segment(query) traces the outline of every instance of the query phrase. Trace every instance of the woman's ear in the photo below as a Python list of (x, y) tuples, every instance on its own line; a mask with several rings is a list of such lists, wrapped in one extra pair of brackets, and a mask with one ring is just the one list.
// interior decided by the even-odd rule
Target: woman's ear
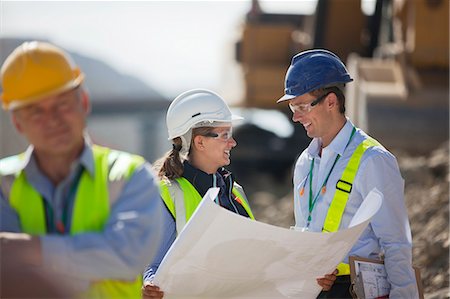
[(205, 138), (203, 136), (199, 135), (198, 135), (194, 137), (193, 141), (193, 145), (195, 149), (195, 150), (199, 151), (203, 151), (205, 148), (204, 144)]

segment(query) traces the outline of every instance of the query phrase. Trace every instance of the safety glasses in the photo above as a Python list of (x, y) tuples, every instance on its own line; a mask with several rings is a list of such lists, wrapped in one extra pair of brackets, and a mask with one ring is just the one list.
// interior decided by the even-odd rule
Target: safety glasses
[(309, 103), (294, 104), (290, 102), (289, 103), (289, 107), (293, 113), (306, 114), (308, 113), (319, 103), (331, 93), (332, 92), (329, 92), (325, 94), (321, 96), (320, 96), (311, 102)]
[(219, 133), (213, 132), (206, 133), (204, 136), (203, 134), (203, 136), (224, 141), (227, 141), (231, 139), (232, 137), (232, 130), (230, 127), (230, 129)]

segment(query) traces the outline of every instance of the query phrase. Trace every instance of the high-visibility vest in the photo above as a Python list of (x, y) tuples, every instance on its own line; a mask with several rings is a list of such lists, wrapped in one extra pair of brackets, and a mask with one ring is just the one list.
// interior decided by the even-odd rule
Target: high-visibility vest
[[(361, 161), (361, 159), (366, 150), (374, 146), (380, 145), (378, 141), (370, 137), (369, 138), (360, 143), (350, 158), (348, 163), (341, 177), (336, 184), (336, 190), (325, 219), (322, 232), (334, 232), (338, 230), (340, 225), (345, 208), (350, 194), (352, 190), (353, 183)], [(338, 271), (338, 275), (349, 275), (350, 271), (349, 264), (345, 263), (340, 263), (337, 267)]]
[[(97, 232), (102, 231), (109, 217), (111, 206), (119, 196), (121, 188), (134, 172), (134, 170), (145, 162), (142, 157), (93, 145), (93, 149), (95, 173), (92, 177), (86, 170), (82, 171), (75, 197), (70, 229), (70, 235), (86, 232)], [(1, 163), (3, 179), (13, 175), (13, 180), (9, 194), (9, 202), (12, 208), (17, 212), (23, 232), (33, 235), (43, 235), (47, 234), (46, 223), (46, 215), (44, 203), (42, 197), (27, 180), (23, 167), (23, 154), (1, 159)], [(141, 292), (142, 280), (141, 275), (137, 275), (135, 280), (131, 281), (117, 280), (100, 280), (91, 283), (88, 291), (80, 295), (84, 298), (141, 298)]]
[[(171, 181), (163, 180), (160, 181), (160, 189), (161, 195), (167, 207), (175, 219), (176, 219), (177, 233), (179, 233), (195, 211), (202, 198), (195, 188), (187, 179), (181, 177)], [(245, 210), (251, 219), (255, 219), (241, 186), (235, 183), (234, 183), (232, 191), (234, 198)]]

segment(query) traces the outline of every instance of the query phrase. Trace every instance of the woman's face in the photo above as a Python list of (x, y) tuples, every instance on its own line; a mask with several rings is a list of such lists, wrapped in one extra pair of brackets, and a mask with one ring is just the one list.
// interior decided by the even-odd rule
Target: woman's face
[(238, 145), (232, 136), (232, 128), (230, 124), (229, 126), (224, 126), (211, 128), (205, 134), (194, 136), (194, 141), (196, 144), (196, 150), (198, 154), (195, 160), (202, 163), (202, 170), (208, 173), (215, 173), (219, 168), (230, 164), (230, 155), (231, 149)]

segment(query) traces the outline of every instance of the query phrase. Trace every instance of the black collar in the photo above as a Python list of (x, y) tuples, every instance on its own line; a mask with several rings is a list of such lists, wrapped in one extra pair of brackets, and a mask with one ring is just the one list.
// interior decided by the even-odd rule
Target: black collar
[[(197, 168), (193, 167), (187, 160), (183, 162), (184, 170), (182, 176), (188, 180), (194, 187), (199, 193), (203, 197), (209, 188), (213, 187), (214, 177), (213, 179), (213, 174), (208, 174)], [(217, 178), (218, 181), (219, 177), (217, 176), (221, 176), (226, 185), (228, 187), (230, 186), (230, 182), (234, 182), (234, 180), (231, 172), (222, 167), (214, 174)], [(230, 188), (225, 188), (228, 190)]]

